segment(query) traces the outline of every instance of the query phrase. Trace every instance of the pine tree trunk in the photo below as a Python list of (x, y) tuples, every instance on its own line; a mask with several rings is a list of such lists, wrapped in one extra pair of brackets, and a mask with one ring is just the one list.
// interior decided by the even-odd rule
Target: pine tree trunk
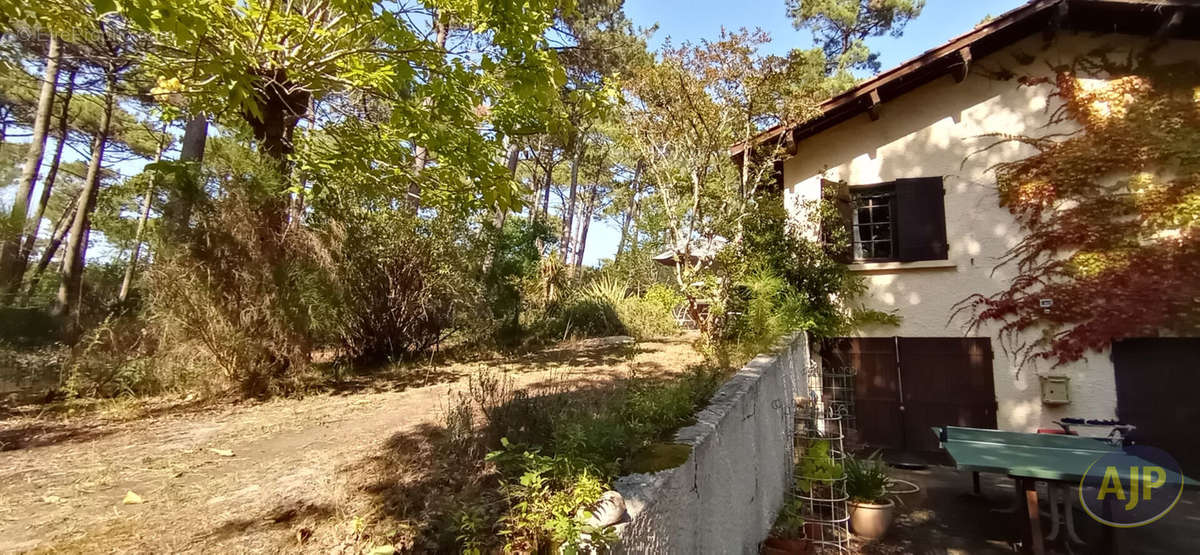
[(4, 144), (7, 139), (7, 128), (10, 122), (9, 116), (10, 118), (12, 110), (10, 106), (6, 104), (0, 104), (0, 144)]
[(54, 314), (64, 319), (64, 338), (69, 345), (78, 339), (79, 327), (77, 319), (82, 287), (82, 280), (86, 257), (87, 237), (90, 231), (90, 216), (95, 208), (99, 192), (102, 161), (109, 136), (116, 91), (116, 77), (110, 73), (107, 78), (103, 107), (98, 132), (94, 138), (84, 186), (71, 227), (63, 262), (63, 279), (58, 292)]
[(541, 191), (541, 216), (545, 219), (550, 219), (550, 190), (554, 185), (554, 167), (552, 166), (546, 169), (546, 189)]
[(135, 234), (134, 244), (129, 261), (126, 268), (118, 297), (118, 303), (123, 304), (127, 300), (132, 281), (141, 252), (143, 234), (147, 223), (151, 207), (151, 202), (154, 190), (154, 186), (151, 182), (146, 191), (142, 203), (141, 212)]
[(187, 162), (202, 162), (206, 146), (209, 123), (206, 115), (198, 114), (189, 119), (186, 123), (181, 143), (180, 161)]
[(51, 35), (46, 57), (45, 68), (33, 125), (31, 140), (10, 215), (3, 231), (3, 244), (0, 248), (0, 278), (3, 288), (2, 304), (11, 304), (24, 273), (24, 266), (21, 262), (20, 253), (23, 235), (33, 190), (38, 178), (47, 140), (61, 57), (61, 46), (58, 36)]
[[(39, 234), (43, 218), (59, 173), (63, 150), (69, 134), (69, 110), (74, 91), (76, 70), (72, 69), (69, 74), (65, 94), (62, 101), (58, 128), (58, 138), (47, 175), (43, 181), (39, 201), (35, 209), (34, 214), (26, 228), (24, 240), (19, 251), (19, 275), (23, 276), (29, 265), (29, 260)], [(21, 284), (21, 279), (9, 283), (10, 288), (7, 294), (15, 296)]]
[[(180, 239), (188, 227), (195, 202), (203, 193), (201, 189), (198, 175), (191, 173), (188, 177), (168, 188), (168, 196), (162, 211), (162, 220), (165, 234), (171, 241)], [(202, 163), (206, 146), (209, 124), (206, 114), (196, 114), (187, 120), (181, 142), (179, 161), (198, 164)]]
[[(506, 157), (506, 165), (511, 177), (515, 180), (520, 157), (520, 147), (514, 140), (508, 145)], [(494, 223), (497, 230), (502, 230), (507, 218), (507, 210), (497, 206)]]
[[(428, 152), (426, 147), (422, 145), (416, 145), (414, 152), (414, 172), (413, 179), (408, 188), (408, 200), (411, 211), (415, 214), (420, 210), (422, 190), (418, 176), (428, 164)], [(436, 10), (433, 14), (433, 23), (436, 34), (434, 40), (439, 51), (444, 50), (448, 35), (448, 23)], [(422, 102), (422, 107), (427, 110), (432, 107), (433, 101), (431, 97), (426, 97)]]
[(30, 280), (22, 299), (22, 305), (28, 305), (39, 284), (41, 277), (49, 266), (68, 233), (78, 206), (79, 197), (75, 197), (65, 208), (52, 232), (49, 244), (44, 250), (37, 265), (31, 275)]
[[(157, 174), (151, 175), (144, 196), (139, 219), (135, 234), (134, 243), (129, 262), (127, 265), (118, 297), (118, 304), (124, 304), (127, 298), (140, 256), (144, 232), (151, 209), (151, 204), (157, 181)], [(160, 142), (158, 151), (155, 158), (156, 163), (161, 161), (165, 142)], [(163, 133), (164, 141), (167, 131), (164, 126)]]
[(578, 246), (576, 252), (575, 267), (577, 271), (582, 267), (590, 225), (594, 212), (597, 199), (597, 193), (598, 185), (593, 185), (589, 196), (589, 200), (585, 209), (581, 226), (578, 236)]
[(640, 192), (640, 178), (643, 167), (643, 163), (639, 160), (635, 167), (635, 171), (630, 184), (631, 191), (632, 191), (629, 205), (626, 210), (622, 221), (621, 232), (615, 258), (619, 259), (629, 241), (629, 232), (637, 210), (639, 200), (638, 196)]
[(549, 213), (549, 205), (551, 190), (553, 186), (553, 171), (556, 166), (551, 159), (548, 161), (544, 183), (544, 188), (542, 192), (540, 215), (542, 219), (548, 219)]
[[(550, 194), (553, 183), (553, 170), (555, 165), (551, 159), (547, 159), (547, 163), (544, 182), (544, 186), (541, 191), (541, 210), (536, 210), (537, 200), (536, 198), (532, 221), (536, 222), (539, 221), (548, 220), (548, 211)], [(545, 251), (545, 242), (539, 237), (535, 242), (535, 246), (540, 257)]]
[(631, 201), (630, 205), (626, 210), (623, 216), (619, 240), (614, 258), (619, 259), (623, 252), (627, 243), (627, 239), (632, 218), (633, 206), (633, 202)]
[[(541, 194), (541, 184), (536, 174), (531, 171), (530, 178), (532, 188), (529, 199), (529, 210), (528, 219), (531, 223), (538, 220), (538, 215), (539, 201)], [(531, 159), (534, 163), (532, 167), (537, 168), (537, 154), (530, 150), (533, 155)]]
[(562, 245), (562, 260), (565, 265), (570, 263), (574, 214), (576, 207), (578, 183), (578, 176), (583, 155), (583, 148), (581, 142), (575, 145), (573, 158), (571, 163), (570, 178), (569, 200), (563, 218), (562, 236), (560, 244)]

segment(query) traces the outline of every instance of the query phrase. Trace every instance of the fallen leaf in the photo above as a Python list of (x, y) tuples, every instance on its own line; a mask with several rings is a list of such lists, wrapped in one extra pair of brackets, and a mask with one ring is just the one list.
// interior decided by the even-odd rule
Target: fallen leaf
[(211, 448), (208, 450), (220, 456), (225, 457), (233, 457), (235, 453), (231, 450), (223, 449)]
[(45, 496), (41, 499), (46, 503), (57, 504), (65, 502), (64, 498), (54, 495), (48, 495), (50, 496)]
[(396, 551), (394, 547), (390, 545), (384, 545), (375, 547), (370, 551), (370, 555), (394, 555)]
[(145, 502), (142, 497), (132, 491), (128, 491), (125, 496), (122, 502), (124, 504), (141, 504)]

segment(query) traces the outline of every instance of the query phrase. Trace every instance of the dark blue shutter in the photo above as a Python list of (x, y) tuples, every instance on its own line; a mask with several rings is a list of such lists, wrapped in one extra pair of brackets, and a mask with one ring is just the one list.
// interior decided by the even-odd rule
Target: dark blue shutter
[(897, 248), (897, 258), (901, 261), (943, 260), (948, 258), (948, 249), (945, 221), (943, 177), (898, 179), (895, 184)]

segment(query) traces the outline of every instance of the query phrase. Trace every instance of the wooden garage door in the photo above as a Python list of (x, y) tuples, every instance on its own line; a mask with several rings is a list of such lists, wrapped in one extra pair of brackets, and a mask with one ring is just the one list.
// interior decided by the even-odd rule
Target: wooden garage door
[(992, 354), (990, 340), (986, 338), (902, 338), (839, 338), (824, 342), (822, 350), (823, 365), (852, 366), (857, 370), (855, 398), (858, 434), (861, 442), (871, 447), (919, 453), (939, 452), (938, 443), (930, 430), (931, 426), (953, 425), (986, 428), (996, 428), (996, 406), (992, 369)]
[(902, 381), (906, 450), (916, 452), (935, 452), (939, 450), (937, 438), (930, 432), (930, 427), (949, 425), (994, 429), (997, 425), (990, 339), (985, 338), (899, 338), (899, 357)]
[(854, 368), (856, 374), (854, 394), (856, 428), (861, 442), (874, 447), (889, 449), (903, 449), (904, 430), (900, 415), (901, 400), (896, 362), (896, 338), (835, 338), (822, 343), (822, 367), (827, 368)]
[(1138, 427), (1131, 437), (1141, 443), (1164, 449), (1178, 460), (1187, 472), (1200, 474), (1200, 402), (1196, 399), (1200, 391), (1200, 338), (1139, 338), (1120, 341), (1114, 344), (1112, 352), (1116, 382), (1118, 416), (1121, 421)]

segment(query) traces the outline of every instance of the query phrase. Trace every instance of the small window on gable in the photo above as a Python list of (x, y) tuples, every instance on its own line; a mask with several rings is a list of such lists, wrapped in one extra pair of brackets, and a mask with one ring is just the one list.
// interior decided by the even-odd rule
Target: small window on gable
[(852, 253), (854, 261), (896, 261), (945, 260), (948, 256), (945, 222), (943, 177), (938, 177), (904, 179), (871, 185), (849, 187), (849, 205), (843, 213), (852, 243)]

